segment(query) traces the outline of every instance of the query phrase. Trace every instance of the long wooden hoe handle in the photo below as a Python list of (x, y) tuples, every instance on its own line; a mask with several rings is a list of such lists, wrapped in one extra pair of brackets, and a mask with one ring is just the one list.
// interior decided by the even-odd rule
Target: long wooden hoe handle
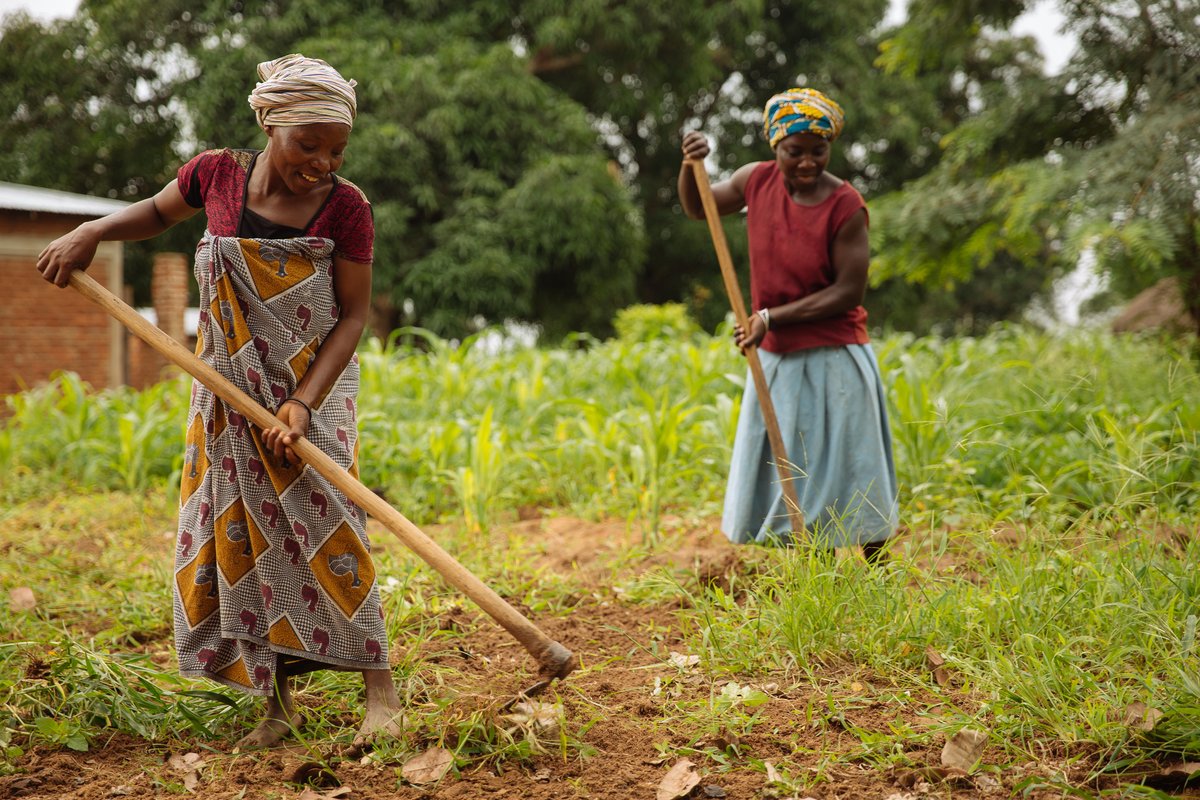
[[(745, 354), (754, 382), (772, 453), (795, 539), (804, 535), (804, 516), (797, 497), (793, 476), (773, 404), (756, 346), (745, 349)], [(722, 274), (723, 280), (737, 324), (746, 332), (750, 329), (743, 299), (718, 211), (703, 160), (688, 159), (691, 165)]]
[[(305, 462), (381, 523), (452, 585), (462, 591), (514, 637), (539, 662), (539, 681), (522, 694), (530, 695), (543, 691), (555, 678), (565, 678), (579, 663), (571, 651), (550, 638), (407, 519), (304, 437), (291, 446)], [(205, 385), (261, 429), (277, 426), (277, 418), (240, 389), (83, 272), (76, 270), (71, 273), (70, 284), (82, 294), (103, 308), (161, 354)]]

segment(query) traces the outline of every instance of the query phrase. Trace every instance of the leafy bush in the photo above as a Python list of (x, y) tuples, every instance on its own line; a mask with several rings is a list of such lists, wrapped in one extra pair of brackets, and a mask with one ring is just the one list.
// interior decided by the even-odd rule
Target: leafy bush
[(685, 305), (680, 303), (666, 303), (661, 305), (643, 304), (629, 306), (619, 311), (614, 319), (614, 327), (620, 340), (627, 343), (646, 342), (662, 339), (673, 341), (689, 340), (701, 331), (689, 314)]

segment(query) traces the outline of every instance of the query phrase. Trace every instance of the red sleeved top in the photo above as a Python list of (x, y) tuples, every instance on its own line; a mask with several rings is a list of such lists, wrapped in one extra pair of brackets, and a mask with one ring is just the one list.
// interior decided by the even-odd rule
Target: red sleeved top
[(208, 232), (216, 236), (236, 236), (244, 238), (289, 238), (307, 236), (326, 238), (334, 241), (334, 255), (359, 263), (370, 263), (373, 259), (374, 226), (371, 206), (364, 193), (353, 183), (334, 175), (334, 185), (323, 204), (303, 230), (279, 224), (260, 216), (246, 207), (247, 179), (261, 151), (224, 149), (207, 151), (196, 156), (178, 170), (177, 177), (179, 189), (190, 206), (206, 210)]
[[(783, 305), (830, 286), (836, 278), (832, 262), (832, 247), (837, 231), (860, 209), (865, 209), (865, 201), (849, 182), (845, 182), (821, 203), (811, 206), (797, 204), (790, 195), (775, 161), (762, 163), (751, 172), (745, 190), (751, 274), (751, 298), (754, 309)], [(869, 343), (866, 327), (867, 311), (860, 305), (834, 317), (791, 324), (773, 323), (760, 346), (769, 352), (782, 353), (818, 347)]]

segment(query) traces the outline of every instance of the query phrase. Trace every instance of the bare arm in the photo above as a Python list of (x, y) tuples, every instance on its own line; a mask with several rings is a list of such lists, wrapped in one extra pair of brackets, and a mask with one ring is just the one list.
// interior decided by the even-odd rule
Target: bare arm
[[(835, 236), (832, 248), (832, 262), (835, 273), (834, 282), (825, 288), (786, 304), (768, 309), (771, 326), (824, 319), (842, 314), (860, 305), (865, 295), (869, 263), (869, 241), (866, 211), (861, 208), (844, 223)], [(743, 337), (740, 327), (735, 329), (735, 341), (742, 349), (760, 343), (767, 329), (757, 313), (748, 316), (749, 333)]]
[(353, 356), (367, 322), (371, 293), (371, 265), (358, 263), (335, 256), (333, 267), (333, 288), (340, 310), (339, 319), (321, 345), (314, 360), (298, 383), (293, 395), (300, 403), (285, 402), (279, 409), (276, 415), (283, 425), (262, 432), (263, 442), (279, 457), (286, 457), (290, 460), (298, 460), (289, 446), (308, 431), (309, 421), (308, 409), (314, 408), (333, 386)]
[(200, 210), (188, 206), (174, 179), (156, 195), (102, 218), (86, 222), (48, 245), (39, 256), (36, 267), (44, 279), (60, 287), (66, 287), (72, 271), (90, 266), (99, 244), (104, 241), (132, 241), (148, 239), (160, 234), (174, 225), (196, 214)]
[[(702, 161), (710, 152), (707, 141), (703, 134), (693, 131), (685, 136), (683, 142), (683, 152), (684, 158), (677, 181), (678, 194), (682, 206), (689, 219), (704, 219), (704, 212), (694, 173), (690, 161)], [(745, 185), (757, 162), (741, 166), (728, 180), (716, 183), (711, 186), (719, 215), (726, 215), (740, 211), (745, 205)]]

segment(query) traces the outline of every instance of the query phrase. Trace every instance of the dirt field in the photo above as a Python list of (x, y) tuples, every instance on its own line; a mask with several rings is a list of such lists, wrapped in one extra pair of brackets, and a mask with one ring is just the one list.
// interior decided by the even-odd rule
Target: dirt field
[[(541, 732), (542, 752), (523, 762), (486, 763), (450, 772), (438, 782), (416, 787), (401, 778), (401, 764), (365, 758), (348, 759), (322, 750), (336, 777), (318, 787), (288, 782), (312, 754), (296, 743), (273, 751), (231, 755), (198, 740), (182, 751), (119, 735), (84, 753), (35, 747), (19, 761), (22, 772), (0, 778), (0, 798), (97, 800), (185, 795), (185, 777), (196, 797), (224, 800), (263, 798), (371, 800), (398, 798), (545, 800), (564, 798), (653, 798), (679, 756), (663, 749), (692, 747), (699, 778), (689, 797), (917, 800), (926, 797), (1064, 797), (1060, 791), (1022, 790), (1032, 776), (1058, 776), (1078, 786), (1087, 779), (1086, 761), (1066, 762), (1050, 749), (1038, 760), (1023, 764), (984, 750), (981, 769), (970, 776), (940, 770), (941, 741), (905, 753), (910, 761), (928, 768), (883, 771), (871, 765), (844, 761), (838, 753), (862, 752), (863, 730), (879, 732), (882, 741), (897, 727), (917, 729), (935, 724), (939, 700), (932, 695), (897, 705), (888, 678), (846, 668), (821, 675), (820, 682), (789, 683), (766, 676), (711, 675), (670, 658), (672, 651), (686, 657), (679, 603), (647, 607), (623, 602), (613, 586), (622, 578), (667, 565), (685, 580), (728, 585), (729, 576), (754, 570), (754, 551), (734, 549), (717, 533), (715, 521), (680, 534), (680, 545), (667, 556), (646, 557), (612, 572), (612, 553), (627, 546), (625, 526), (559, 518), (517, 521), (495, 535), (532, 536), (544, 541), (544, 569), (570, 577), (578, 602), (567, 616), (529, 616), (582, 658), (582, 667), (543, 700), (560, 703), (568, 727), (593, 753), (563, 757), (554, 733)], [(456, 655), (430, 654), (429, 659), (452, 658), (465, 686), (456, 687), (481, 708), (495, 709), (531, 680), (532, 660), (494, 623), (465, 602), (448, 622), (464, 633)], [(769, 695), (749, 735), (710, 728), (676, 711), (691, 700), (700, 706), (734, 678)], [(371, 538), (385, 549), (401, 546), (378, 529)], [(203, 762), (195, 771), (178, 760), (190, 750)], [(1084, 798), (1109, 787), (1090, 784)], [(768, 782), (783, 768), (786, 782)], [(960, 709), (978, 701), (964, 694)], [(831, 690), (837, 699), (836, 710), (827, 705)], [(432, 743), (410, 742), (415, 751)]]

